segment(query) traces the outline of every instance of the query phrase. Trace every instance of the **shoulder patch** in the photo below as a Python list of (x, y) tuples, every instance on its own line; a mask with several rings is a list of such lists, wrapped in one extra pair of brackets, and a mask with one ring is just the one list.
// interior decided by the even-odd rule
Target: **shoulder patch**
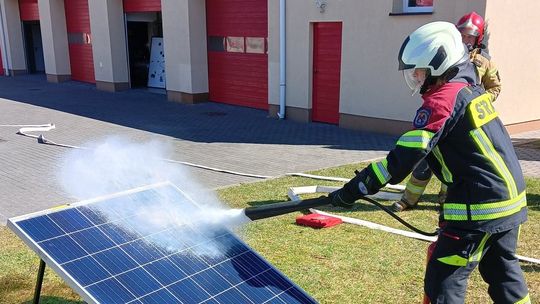
[(432, 113), (431, 109), (423, 107), (419, 109), (418, 109), (415, 117), (413, 121), (413, 124), (415, 128), (422, 128), (426, 126)]

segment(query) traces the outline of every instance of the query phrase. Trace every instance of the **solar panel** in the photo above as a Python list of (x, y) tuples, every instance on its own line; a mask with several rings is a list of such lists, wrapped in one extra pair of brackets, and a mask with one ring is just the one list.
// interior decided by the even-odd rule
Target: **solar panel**
[[(187, 216), (200, 207), (179, 189), (168, 182), (143, 187), (104, 197), (73, 204), (61, 209), (50, 210), (9, 219), (8, 226), (75, 290), (88, 303), (251, 303), (317, 303), (314, 299), (223, 226), (215, 225), (210, 229), (203, 229), (194, 223), (177, 221), (179, 216)], [(153, 221), (157, 209), (164, 218)]]

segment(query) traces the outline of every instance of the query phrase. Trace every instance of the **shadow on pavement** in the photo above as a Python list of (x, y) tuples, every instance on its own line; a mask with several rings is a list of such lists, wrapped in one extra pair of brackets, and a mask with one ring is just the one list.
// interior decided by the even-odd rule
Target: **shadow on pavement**
[[(15, 77), (0, 77), (0, 97), (24, 103), (137, 129), (165, 135), (195, 142), (212, 142), (304, 145), (322, 145), (332, 149), (369, 150), (388, 150), (392, 148), (397, 137), (349, 130), (332, 125), (317, 123), (299, 123), (288, 120), (280, 120), (268, 117), (267, 111), (210, 102), (191, 105), (169, 102), (165, 95), (152, 93), (145, 90), (130, 90), (113, 93), (97, 90), (94, 85), (77, 82), (65, 82), (60, 84), (48, 83), (43, 75), (24, 75)], [(67, 126), (61, 126), (61, 122), (54, 122), (58, 128)]]
[(540, 139), (536, 138), (528, 138), (526, 139), (513, 139), (512, 141), (514, 145), (515, 149), (517, 155), (519, 160), (532, 161), (540, 161)]

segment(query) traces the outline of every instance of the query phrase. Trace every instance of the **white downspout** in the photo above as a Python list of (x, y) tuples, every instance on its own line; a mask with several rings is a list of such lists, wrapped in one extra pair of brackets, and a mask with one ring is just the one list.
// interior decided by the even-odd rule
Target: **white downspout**
[(5, 32), (7, 25), (8, 24), (4, 24), (4, 5), (0, 6), (0, 23), (2, 26), (1, 33), (2, 37), (2, 51), (1, 49), (2, 55), (0, 59), (1, 61), (2, 59), (4, 64), (3, 64), (5, 71), (5, 76), (10, 76), (9, 60), (8, 59), (7, 48)]
[(286, 0), (280, 0), (280, 60), (280, 98), (279, 111), (278, 115), (279, 119), (285, 119), (286, 97), (286, 31), (285, 27), (286, 23), (286, 10), (285, 8)]

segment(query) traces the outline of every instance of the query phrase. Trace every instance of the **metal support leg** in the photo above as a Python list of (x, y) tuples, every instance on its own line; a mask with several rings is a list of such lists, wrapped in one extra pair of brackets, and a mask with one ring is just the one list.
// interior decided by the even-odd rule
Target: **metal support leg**
[(39, 304), (42, 285), (44, 274), (46, 263), (42, 260), (40, 260), (40, 261), (37, 278), (34, 295), (33, 304)]

